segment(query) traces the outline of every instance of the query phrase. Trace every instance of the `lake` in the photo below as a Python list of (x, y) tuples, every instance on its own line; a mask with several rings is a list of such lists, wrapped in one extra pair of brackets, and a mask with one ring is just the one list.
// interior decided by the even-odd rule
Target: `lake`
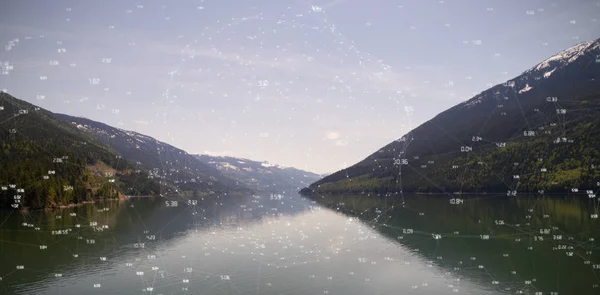
[(298, 195), (278, 196), (263, 195), (189, 201), (159, 198), (134, 198), (127, 200), (101, 202), (46, 212), (0, 211), (0, 294), (254, 294), (493, 294), (600, 294), (600, 261), (594, 240), (599, 238), (598, 203), (595, 199), (554, 196), (461, 196), (407, 195), (390, 198), (363, 195), (307, 198)]

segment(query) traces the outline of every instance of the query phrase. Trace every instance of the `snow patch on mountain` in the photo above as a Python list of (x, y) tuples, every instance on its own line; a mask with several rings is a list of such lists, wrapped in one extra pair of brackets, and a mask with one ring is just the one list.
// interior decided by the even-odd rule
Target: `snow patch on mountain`
[(262, 165), (260, 166), (267, 167), (277, 167), (277, 165), (275, 164), (269, 164), (268, 162), (264, 162), (260, 164)]
[(543, 76), (545, 77), (543, 78), (546, 78), (550, 77), (550, 76), (556, 69), (557, 68), (550, 70), (552, 71), (545, 72)]
[(521, 94), (526, 92), (534, 88), (528, 85), (530, 84), (526, 84), (524, 88), (518, 91), (520, 92), (517, 93)]
[(231, 164), (227, 162), (222, 162), (218, 163), (220, 164), (219, 168), (226, 169), (241, 170), (238, 167)]
[(525, 72), (526, 73), (537, 71), (548, 68), (552, 66), (555, 68), (565, 66), (573, 62), (590, 50), (598, 48), (600, 45), (600, 39), (593, 41), (588, 41), (577, 44), (550, 57), (537, 65), (531, 69)]

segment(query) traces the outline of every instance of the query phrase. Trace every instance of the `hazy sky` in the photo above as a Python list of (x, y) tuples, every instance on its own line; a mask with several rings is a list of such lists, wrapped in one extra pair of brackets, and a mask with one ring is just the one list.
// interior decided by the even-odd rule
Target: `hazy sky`
[(567, 0), (555, 1), (504, 0), (386, 1), (381, 0), (297, 1), (280, 0), (132, 1), (20, 1), (4, 1), (0, 10), (1, 65), (0, 87), (17, 97), (56, 112), (85, 117), (152, 136), (189, 152), (239, 156), (322, 173), (336, 171), (353, 164), (442, 111), (492, 86), (514, 77), (548, 57), (577, 43), (600, 38), (600, 2)]

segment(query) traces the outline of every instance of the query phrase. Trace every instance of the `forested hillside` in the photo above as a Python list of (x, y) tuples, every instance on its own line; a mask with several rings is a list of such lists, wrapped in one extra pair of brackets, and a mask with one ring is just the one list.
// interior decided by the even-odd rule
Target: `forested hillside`
[(13, 97), (6, 93), (0, 93), (0, 207), (26, 207), (35, 209), (53, 207), (101, 198), (116, 198), (122, 195), (156, 195), (162, 190), (157, 180), (148, 177), (148, 171), (141, 170), (133, 163), (127, 161), (109, 147), (57, 118), (50, 112)]

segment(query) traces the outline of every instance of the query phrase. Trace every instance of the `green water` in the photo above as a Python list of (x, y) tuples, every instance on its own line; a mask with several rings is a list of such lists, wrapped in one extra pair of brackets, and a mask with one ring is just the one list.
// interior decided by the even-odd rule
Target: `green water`
[(599, 237), (596, 200), (567, 197), (538, 197), (468, 196), (459, 205), (444, 196), (408, 196), (392, 198), (353, 196), (308, 199), (295, 194), (278, 198), (251, 196), (226, 199), (199, 200), (195, 203), (179, 200), (177, 205), (160, 197), (105, 202), (47, 212), (0, 211), (0, 294), (343, 294), (600, 294), (600, 259), (596, 253), (596, 241)]

